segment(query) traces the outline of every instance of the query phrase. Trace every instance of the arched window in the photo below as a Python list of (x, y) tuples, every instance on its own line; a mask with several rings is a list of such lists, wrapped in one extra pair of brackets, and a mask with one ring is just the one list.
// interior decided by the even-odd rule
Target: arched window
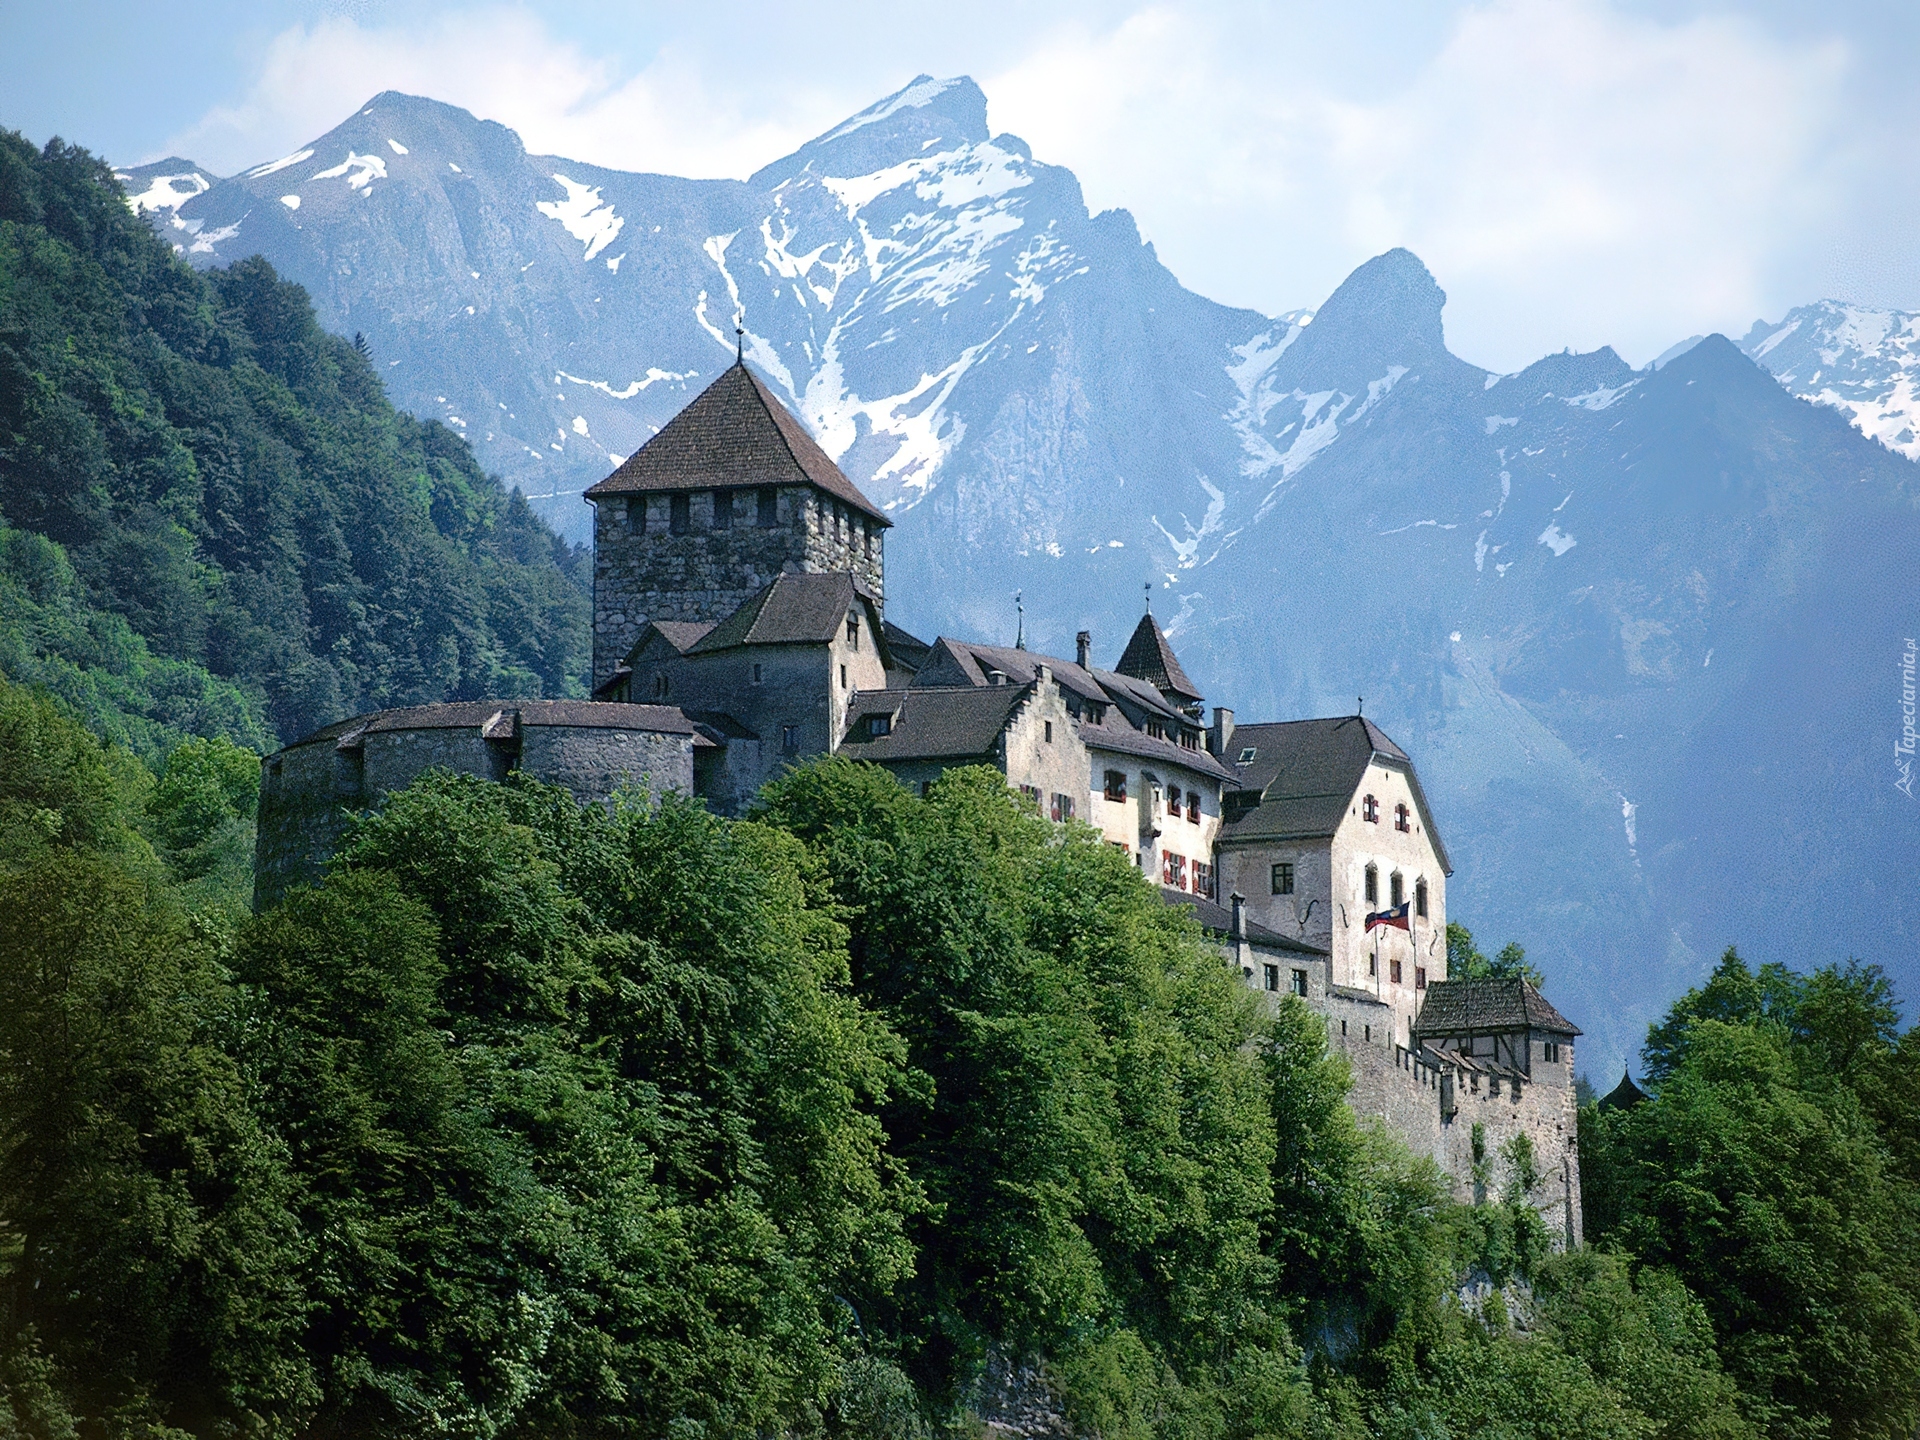
[(1403, 833), (1410, 833), (1411, 829), (1409, 807), (1403, 803), (1395, 805), (1395, 829)]
[(1378, 903), (1379, 885), (1379, 877), (1377, 867), (1373, 865), (1368, 865), (1365, 870), (1364, 889), (1364, 896), (1366, 904), (1373, 905)]
[(1403, 877), (1398, 871), (1390, 875), (1390, 906), (1398, 908), (1403, 902)]
[(1419, 918), (1428, 918), (1428, 891), (1427, 884), (1424, 879), (1416, 880), (1414, 893), (1415, 901), (1415, 913)]

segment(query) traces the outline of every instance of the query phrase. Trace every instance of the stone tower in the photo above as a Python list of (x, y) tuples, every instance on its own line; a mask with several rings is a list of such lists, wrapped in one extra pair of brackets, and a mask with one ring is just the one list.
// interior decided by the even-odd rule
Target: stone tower
[(613, 473), (584, 493), (595, 506), (594, 634), (593, 677), (596, 684), (610, 677), (650, 621), (720, 622), (780, 573), (847, 573), (883, 601), (883, 536), (892, 523), (844, 475), (801, 424), (746, 366), (736, 362)]

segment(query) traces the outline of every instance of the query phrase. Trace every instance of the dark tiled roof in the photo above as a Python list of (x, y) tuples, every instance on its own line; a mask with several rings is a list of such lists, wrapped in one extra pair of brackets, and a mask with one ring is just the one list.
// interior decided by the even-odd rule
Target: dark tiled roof
[(694, 622), (652, 621), (649, 626), (677, 651), (683, 654), (714, 628), (712, 622)]
[[(1302, 721), (1237, 725), (1224, 757), (1239, 778), (1235, 788), (1258, 795), (1258, 804), (1230, 811), (1223, 840), (1316, 837), (1334, 834), (1369, 766), (1377, 757), (1404, 769), (1425, 829), (1445, 872), (1452, 868), (1411, 760), (1406, 753), (1370, 720), (1354, 716)], [(1237, 758), (1250, 749), (1255, 753), (1245, 764)]]
[(1156, 738), (1125, 723), (1108, 722), (1101, 724), (1083, 724), (1079, 729), (1080, 738), (1090, 751), (1109, 751), (1158, 762), (1163, 765), (1179, 766), (1230, 785), (1233, 773), (1206, 749), (1190, 749), (1171, 740)]
[(803, 426), (743, 363), (729, 368), (608, 477), (585, 491), (588, 500), (638, 493), (772, 485), (811, 484), (887, 526), (893, 523), (849, 481)]
[(909, 669), (917, 671), (922, 667), (932, 647), (929, 643), (919, 639), (889, 620), (884, 622), (884, 633), (894, 660)]
[[(849, 707), (850, 725), (841, 752), (850, 758), (876, 762), (988, 758), (1017, 709), (1033, 691), (1031, 685), (892, 690), (856, 694)], [(867, 734), (867, 717), (882, 714), (891, 717), (891, 732), (880, 737)]]
[(741, 645), (774, 644), (819, 644), (833, 640), (851, 605), (872, 599), (846, 571), (820, 574), (785, 574), (778, 576), (690, 646), (687, 653), (707, 654)]
[(321, 728), (284, 748), (291, 748), (326, 741), (351, 745), (366, 734), (435, 729), (485, 729), (503, 737), (516, 727), (560, 727), (628, 730), (686, 735), (695, 734), (693, 723), (677, 707), (580, 700), (483, 700), (391, 709), (359, 715)]
[[(1210, 935), (1227, 936), (1231, 933), (1231, 908), (1204, 897), (1163, 886), (1160, 890), (1163, 901), (1170, 906), (1185, 906), (1191, 909), (1203, 929)], [(1330, 952), (1283, 935), (1247, 917), (1242, 917), (1245, 936), (1249, 943), (1264, 949), (1288, 952), (1305, 956), (1324, 958)]]
[(1521, 978), (1496, 979), (1439, 981), (1431, 984), (1414, 1029), (1421, 1035), (1454, 1035), (1535, 1029), (1575, 1036), (1582, 1032), (1559, 1013), (1532, 984)]
[(1115, 668), (1117, 672), (1149, 682), (1159, 689), (1190, 701), (1201, 700), (1200, 693), (1185, 673), (1164, 634), (1149, 612), (1143, 616)]
[(1599, 1109), (1631, 1109), (1647, 1101), (1649, 1097), (1632, 1081), (1629, 1073), (1623, 1070), (1623, 1078), (1613, 1091), (1598, 1101)]

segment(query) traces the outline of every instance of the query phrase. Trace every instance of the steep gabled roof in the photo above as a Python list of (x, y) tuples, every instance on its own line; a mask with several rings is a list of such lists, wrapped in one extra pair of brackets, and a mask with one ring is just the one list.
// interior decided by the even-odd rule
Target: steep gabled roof
[(1144, 615), (1129, 641), (1115, 669), (1118, 673), (1147, 681), (1162, 691), (1188, 702), (1199, 702), (1202, 697), (1182, 668), (1169, 642), (1152, 615)]
[(1325, 837), (1334, 834), (1370, 764), (1380, 760), (1404, 770), (1426, 833), (1445, 872), (1451, 874), (1451, 864), (1414, 767), (1407, 754), (1369, 719), (1351, 716), (1315, 720), (1237, 725), (1223, 759), (1238, 775), (1236, 789), (1258, 799), (1232, 814), (1223, 827), (1222, 840)]
[[(1016, 712), (1033, 692), (1032, 685), (1011, 685), (877, 691), (855, 695), (849, 709), (850, 724), (840, 752), (850, 758), (879, 763), (918, 760), (988, 759)], [(869, 735), (866, 721), (876, 714), (890, 717), (890, 732), (877, 736)]]
[(884, 632), (877, 629), (878, 608), (872, 596), (845, 571), (820, 574), (781, 574), (687, 648), (686, 654), (703, 655), (743, 645), (820, 644), (833, 640), (849, 608), (859, 603), (867, 610), (869, 629), (878, 634), (883, 664), (887, 656)]
[(852, 506), (885, 527), (892, 523), (844, 474), (795, 417), (743, 363), (735, 363), (687, 405), (612, 474), (585, 491), (587, 500), (650, 492), (809, 484)]
[(1566, 1035), (1583, 1033), (1554, 1008), (1529, 981), (1518, 978), (1437, 981), (1430, 985), (1414, 1028), (1420, 1036), (1448, 1036), (1536, 1029)]

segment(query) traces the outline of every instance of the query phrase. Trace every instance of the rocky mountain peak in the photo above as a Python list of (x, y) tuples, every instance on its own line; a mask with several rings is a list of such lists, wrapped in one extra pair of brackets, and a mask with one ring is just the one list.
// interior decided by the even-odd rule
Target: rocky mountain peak
[(968, 76), (940, 79), (922, 74), (898, 91), (850, 117), (786, 157), (763, 168), (749, 179), (754, 188), (769, 188), (802, 171), (839, 176), (871, 174), (934, 152), (989, 140), (985, 95)]
[(1446, 295), (1421, 260), (1405, 248), (1396, 248), (1362, 263), (1329, 297), (1282, 361), (1287, 374), (1355, 377), (1379, 371), (1383, 361), (1417, 370), (1437, 364), (1461, 364), (1446, 352), (1442, 321)]

